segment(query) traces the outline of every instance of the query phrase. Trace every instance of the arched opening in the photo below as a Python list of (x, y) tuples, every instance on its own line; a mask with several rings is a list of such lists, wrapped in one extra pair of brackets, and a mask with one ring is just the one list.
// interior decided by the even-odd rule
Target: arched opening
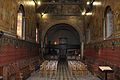
[(104, 17), (105, 17), (104, 22), (104, 39), (109, 38), (112, 36), (113, 30), (113, 15), (112, 10), (110, 6), (107, 6), (105, 10)]
[(20, 39), (25, 39), (25, 15), (24, 6), (22, 4), (20, 5), (17, 15), (18, 13), (17, 18), (17, 37)]
[[(50, 27), (46, 33), (45, 37), (44, 38), (44, 46), (45, 50), (44, 54), (45, 58), (47, 55), (50, 59), (51, 54), (52, 56), (56, 56), (60, 58), (63, 57), (61, 58), (66, 58), (67, 56), (67, 59), (73, 59), (71, 58), (75, 59), (77, 57), (74, 57), (79, 55), (80, 57), (80, 38), (79, 33), (75, 30), (77, 29), (74, 29), (71, 25), (62, 23), (60, 24), (53, 25), (51, 28)], [(54, 57), (52, 58), (56, 59), (58, 58)]]

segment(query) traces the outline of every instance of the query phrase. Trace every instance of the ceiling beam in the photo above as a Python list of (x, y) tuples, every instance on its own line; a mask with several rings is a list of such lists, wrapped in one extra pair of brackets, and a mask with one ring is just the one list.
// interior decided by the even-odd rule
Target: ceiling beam
[(81, 5), (83, 3), (73, 2), (61, 3), (62, 2), (41, 2), (42, 5)]
[(83, 16), (80, 14), (49, 14), (47, 15), (54, 16)]

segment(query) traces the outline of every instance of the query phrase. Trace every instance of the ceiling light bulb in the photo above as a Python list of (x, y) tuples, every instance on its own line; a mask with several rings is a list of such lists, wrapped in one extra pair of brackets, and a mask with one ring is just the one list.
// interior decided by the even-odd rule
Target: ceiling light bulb
[(45, 13), (42, 13), (42, 17), (44, 14)]
[(81, 13), (83, 14), (81, 15), (85, 15), (85, 11)]
[(97, 2), (93, 2), (94, 7), (96, 4), (96, 6), (103, 5), (101, 4), (103, 3), (99, 2), (95, 1)]
[(89, 3), (91, 2), (87, 2), (87, 5), (91, 4)]
[(94, 14), (91, 12), (89, 12), (85, 14), (88, 16)]
[(35, 6), (35, 5), (34, 1), (25, 1), (25, 3), (26, 5)]
[(85, 15), (86, 11), (84, 8), (84, 12), (83, 10), (82, 15)]
[[(92, 3), (94, 4), (92, 5), (97, 6), (102, 5), (102, 3), (97, 1), (96, 1)], [(87, 2), (87, 5), (90, 5), (90, 2)]]
[(39, 4), (37, 5), (41, 5), (41, 1), (36, 2)]
[(43, 19), (45, 19), (49, 16), (48, 15), (47, 13), (43, 13), (41, 14)]

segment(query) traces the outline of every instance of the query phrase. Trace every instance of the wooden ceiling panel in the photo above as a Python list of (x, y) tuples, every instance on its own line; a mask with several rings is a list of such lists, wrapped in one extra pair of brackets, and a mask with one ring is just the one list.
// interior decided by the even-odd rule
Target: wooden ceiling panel
[[(84, 8), (84, 1), (86, 0), (41, 0), (41, 1), (41, 5), (38, 7), (36, 8), (38, 9), (36, 9), (38, 13), (47, 13), (51, 14), (51, 13), (55, 15), (58, 15), (56, 14), (60, 15), (62, 14), (65, 15), (77, 15), (81, 13), (81, 12)], [(40, 1), (40, 0), (36, 0), (36, 1)], [(58, 14), (59, 12), (60, 14)]]

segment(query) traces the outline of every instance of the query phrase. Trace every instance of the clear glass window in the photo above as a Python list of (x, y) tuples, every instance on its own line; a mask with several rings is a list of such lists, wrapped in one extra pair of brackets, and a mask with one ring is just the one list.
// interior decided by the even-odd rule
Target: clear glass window
[(18, 11), (17, 20), (17, 37), (20, 39), (25, 39), (25, 14), (23, 5), (21, 4)]
[(18, 12), (17, 23), (17, 34), (18, 38), (22, 39), (22, 29), (23, 21), (22, 23), (23, 19), (22, 21), (23, 14), (20, 12), (19, 14)]
[(104, 26), (103, 24), (104, 28), (103, 27), (104, 31), (104, 33), (103, 31), (104, 35), (104, 39), (109, 38), (112, 36), (113, 30), (113, 16), (111, 8), (109, 6), (106, 8), (105, 15)]

